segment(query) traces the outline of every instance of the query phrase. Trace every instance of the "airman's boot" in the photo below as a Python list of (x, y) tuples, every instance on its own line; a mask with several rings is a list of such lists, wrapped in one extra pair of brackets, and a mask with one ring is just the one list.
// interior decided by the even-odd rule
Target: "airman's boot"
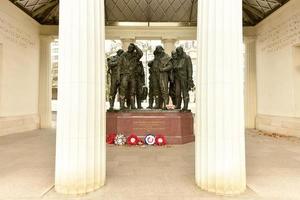
[(153, 101), (154, 99), (153, 98), (149, 98), (149, 106), (146, 108), (151, 109), (153, 108)]
[(182, 98), (180, 97), (178, 98), (176, 98), (176, 105), (175, 109), (181, 109), (181, 104)]
[(184, 106), (182, 110), (185, 111), (189, 110), (188, 109), (188, 107), (189, 99), (187, 98), (188, 99), (184, 99)]
[(173, 105), (176, 107), (176, 98), (173, 98), (171, 97)]
[(155, 104), (154, 109), (159, 109), (160, 108), (160, 104), (159, 97), (154, 97), (155, 101)]
[(135, 102), (135, 98), (133, 97), (131, 97), (130, 102), (131, 109), (136, 109)]
[(138, 97), (137, 99), (137, 107), (138, 109), (142, 109), (142, 102)]
[(120, 102), (120, 110), (124, 110), (125, 108), (125, 99), (124, 98), (122, 99), (121, 97)]
[(126, 105), (127, 109), (130, 109), (131, 105), (130, 98), (126, 98)]
[(110, 98), (109, 100), (110, 104), (110, 106), (109, 110), (112, 111), (114, 108), (114, 99)]
[(166, 105), (167, 106), (169, 102), (169, 97), (165, 97), (163, 100), (162, 110), (163, 108), (163, 110), (167, 110), (167, 109)]

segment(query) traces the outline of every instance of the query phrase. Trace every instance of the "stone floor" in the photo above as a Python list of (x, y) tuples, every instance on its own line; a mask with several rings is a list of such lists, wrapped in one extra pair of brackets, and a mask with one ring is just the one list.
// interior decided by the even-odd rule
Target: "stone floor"
[(178, 146), (154, 147), (125, 147), (107, 146), (107, 183), (102, 189), (84, 196), (70, 196), (57, 194), (54, 189), (55, 130), (39, 130), (30, 132), (0, 137), (0, 200), (21, 200), (34, 199), (57, 200), (61, 199), (76, 200), (120, 200), (125, 199), (150, 200), (162, 200), (166, 199), (175, 200), (192, 200), (197, 199), (206, 200), (225, 200), (229, 199), (242, 200), (300, 200), (300, 140), (293, 138), (277, 138), (260, 135), (253, 131), (247, 131), (247, 181), (248, 189), (244, 194), (232, 197), (228, 196), (218, 196), (202, 191), (195, 186), (194, 179), (194, 143)]

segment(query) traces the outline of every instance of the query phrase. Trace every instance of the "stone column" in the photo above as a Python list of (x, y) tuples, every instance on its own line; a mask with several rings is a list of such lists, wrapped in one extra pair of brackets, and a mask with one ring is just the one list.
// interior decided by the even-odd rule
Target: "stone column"
[(52, 90), (51, 69), (51, 43), (53, 40), (51, 36), (41, 36), (40, 39), (40, 57), (39, 78), (39, 104), (38, 102), (39, 107), (40, 127), (43, 128), (50, 128), (52, 125), (51, 101), (52, 97)]
[(135, 43), (135, 38), (134, 37), (132, 38), (121, 38), (122, 45), (122, 49), (125, 51), (127, 51), (128, 47), (130, 43)]
[(163, 47), (164, 45), (165, 52), (171, 56), (171, 52), (174, 50), (175, 50), (176, 46), (175, 48), (175, 44), (177, 40), (172, 38), (164, 38), (166, 39), (162, 39)]
[(255, 128), (255, 122), (257, 110), (257, 98), (256, 77), (256, 42), (255, 38), (245, 38), (244, 42), (245, 46), (245, 57), (244, 55), (245, 61), (245, 91), (244, 89), (245, 95), (245, 127), (248, 128)]
[(197, 73), (196, 88), (196, 113), (195, 128), (196, 132), (195, 151), (195, 176), (197, 185), (202, 189), (211, 192), (219, 194), (235, 194), (242, 193), (246, 188), (245, 157), (244, 116), (243, 83), (244, 75), (243, 71), (242, 30), (242, 1), (238, 0), (202, 0), (198, 2), (198, 25), (197, 30), (198, 46), (198, 65), (199, 69)]
[(94, 0), (74, 0), (71, 5), (68, 1), (60, 1), (60, 26), (59, 30), (60, 48), (58, 80), (58, 112), (56, 150), (55, 188), (57, 192), (67, 194), (82, 194), (93, 191), (104, 185), (106, 173), (106, 145), (105, 141), (106, 129), (105, 86), (105, 46), (104, 1)]

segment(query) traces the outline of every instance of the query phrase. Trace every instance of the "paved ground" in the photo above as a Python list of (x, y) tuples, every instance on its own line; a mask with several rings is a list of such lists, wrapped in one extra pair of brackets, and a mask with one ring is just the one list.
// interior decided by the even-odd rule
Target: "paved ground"
[(143, 148), (139, 147), (125, 147), (107, 146), (107, 183), (102, 189), (84, 196), (69, 196), (57, 194), (53, 189), (54, 179), (55, 135), (55, 130), (40, 130), (1, 137), (0, 138), (0, 200), (19, 199), (24, 200), (47, 199), (56, 200), (60, 199), (109, 200), (135, 199), (140, 200), (158, 200), (162, 199), (178, 200), (192, 200), (196, 199), (207, 200), (225, 200), (229, 199), (244, 200), (259, 200), (263, 199), (278, 200), (300, 200), (300, 140), (293, 138), (276, 138), (259, 135), (253, 131), (247, 131), (247, 181), (248, 189), (243, 195), (232, 197), (218, 196), (199, 190), (194, 183), (194, 143), (177, 146)]

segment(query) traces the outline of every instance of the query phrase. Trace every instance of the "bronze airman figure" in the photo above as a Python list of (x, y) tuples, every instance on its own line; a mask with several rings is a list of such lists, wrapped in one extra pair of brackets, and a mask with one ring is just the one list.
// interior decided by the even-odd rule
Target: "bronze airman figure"
[(120, 84), (120, 71), (119, 62), (120, 56), (125, 52), (121, 49), (120, 48), (117, 52), (117, 55), (107, 58), (108, 70), (108, 74), (110, 74), (111, 78), (110, 90), (109, 99), (110, 106), (109, 110), (113, 110), (114, 107), (115, 97), (119, 88)]
[[(143, 53), (140, 48), (135, 45), (135, 44), (131, 43), (128, 48), (128, 51), (123, 53), (120, 59), (120, 81), (121, 79), (120, 86), (120, 108), (121, 110), (125, 109), (125, 97), (129, 96), (130, 100), (130, 109), (136, 109), (135, 103), (136, 91), (136, 71), (138, 67), (139, 63), (139, 61), (143, 55)], [(126, 92), (128, 92), (128, 95), (126, 95)]]
[(183, 98), (184, 107), (182, 109), (184, 111), (188, 110), (189, 96), (189, 92), (193, 87), (194, 89), (193, 76), (192, 62), (190, 56), (187, 55), (184, 51), (182, 47), (177, 47), (176, 50), (177, 57), (177, 61), (174, 66), (176, 95), (176, 109), (181, 109), (181, 103), (181, 98)]

